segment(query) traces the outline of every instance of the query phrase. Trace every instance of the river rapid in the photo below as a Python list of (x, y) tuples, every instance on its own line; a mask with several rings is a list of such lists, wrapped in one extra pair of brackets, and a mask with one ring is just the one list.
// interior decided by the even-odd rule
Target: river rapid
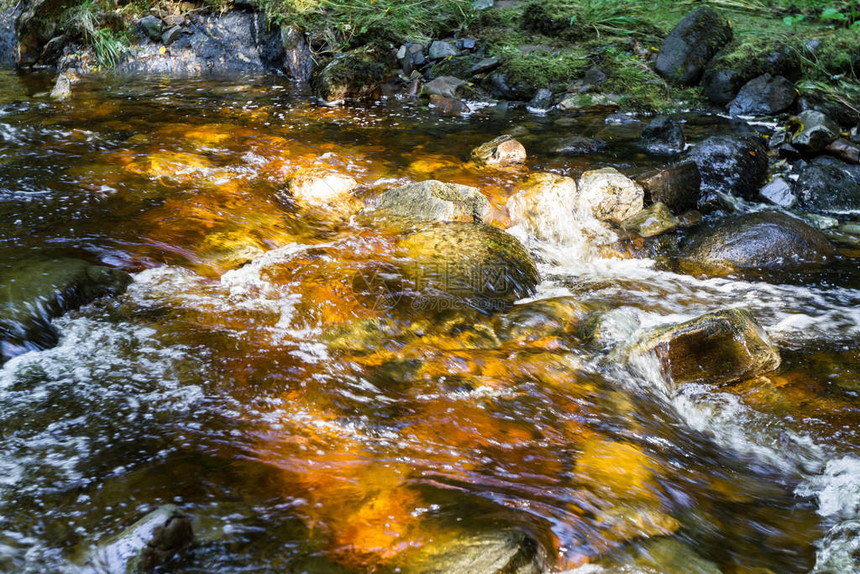
[[(484, 108), (465, 118), (440, 118), (414, 101), (321, 108), (291, 84), (267, 77), (184, 80), (111, 79), (82, 82), (65, 103), (48, 99), (49, 79), (0, 71), (0, 264), (7, 268), (36, 257), (74, 257), (133, 273), (134, 281), (124, 295), (103, 299), (58, 318), (59, 345), (18, 355), (0, 369), (0, 572), (66, 571), (77, 553), (169, 502), (193, 516), (196, 542), (188, 554), (165, 569), (171, 572), (454, 572), (457, 544), (512, 531), (536, 542), (553, 572), (860, 572), (860, 276), (852, 249), (820, 272), (774, 279), (700, 278), (671, 271), (657, 259), (611, 256), (586, 245), (578, 228), (559, 228), (552, 243), (513, 230), (538, 259), (542, 281), (535, 296), (502, 313), (484, 315), (468, 309), (378, 305), (378, 294), (363, 280), (390, 254), (394, 233), (357, 218), (341, 223), (305, 216), (281, 195), (286, 174), (300, 167), (331, 166), (358, 179), (362, 200), (404, 181), (434, 179), (477, 186), (500, 209), (530, 169), (577, 177), (588, 169), (612, 166), (630, 176), (665, 163), (633, 145), (643, 124), (607, 123), (605, 114), (568, 117)], [(783, 365), (775, 372), (730, 386), (671, 385), (654, 362), (622, 362), (615, 352), (647, 328), (737, 306), (750, 310), (780, 350)], [(530, 338), (536, 300), (570, 298), (601, 317), (601, 339), (586, 343), (576, 333)], [(482, 169), (469, 162), (470, 149), (511, 129), (530, 152), (525, 169)], [(604, 138), (610, 145), (600, 153), (569, 157), (550, 154), (546, 142), (562, 133)], [(682, 116), (691, 143), (718, 132), (744, 128), (720, 117)]]

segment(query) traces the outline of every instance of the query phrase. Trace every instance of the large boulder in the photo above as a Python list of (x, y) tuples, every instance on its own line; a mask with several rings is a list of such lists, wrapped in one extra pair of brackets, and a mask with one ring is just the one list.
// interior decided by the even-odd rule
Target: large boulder
[(720, 274), (742, 271), (757, 273), (765, 271), (795, 271), (825, 263), (836, 254), (832, 246), (819, 231), (799, 220), (779, 212), (756, 212), (726, 219), (703, 229), (691, 237), (681, 249), (681, 268), (686, 271)]
[(796, 81), (800, 78), (801, 64), (798, 51), (780, 43), (775, 43), (768, 38), (761, 41), (734, 41), (722, 49), (708, 64), (702, 78), (704, 92), (711, 102), (718, 105), (725, 105), (732, 101), (744, 85), (751, 80), (767, 73), (777, 76), (782, 76), (791, 81)]
[(589, 213), (599, 220), (612, 222), (619, 224), (626, 219), (642, 210), (644, 205), (644, 190), (640, 185), (613, 168), (605, 168), (586, 172), (582, 176), (579, 183), (579, 192), (577, 202), (577, 209)]
[(511, 220), (514, 225), (521, 225), (528, 231), (540, 239), (560, 243), (569, 236), (575, 226), (573, 221), (577, 195), (576, 181), (571, 178), (551, 173), (535, 173), (530, 175), (513, 196), (509, 199), (507, 204)]
[(689, 152), (687, 159), (694, 162), (697, 166), (701, 176), (702, 188), (707, 191), (716, 191), (750, 200), (755, 199), (758, 191), (766, 181), (768, 164), (767, 149), (765, 142), (759, 135), (719, 135), (710, 137), (697, 145)]
[(133, 279), (125, 272), (91, 264), (78, 258), (27, 260), (13, 264), (0, 272), (0, 361), (5, 361), (14, 356), (29, 350), (50, 348), (58, 343), (58, 335), (51, 323), (52, 319), (105, 295), (122, 294)]
[(659, 117), (654, 119), (646, 126), (641, 135), (641, 142), (647, 151), (653, 154), (660, 155), (672, 155), (681, 153), (684, 149), (686, 140), (681, 123), (677, 119), (668, 117)]
[(772, 344), (764, 331), (747, 310), (732, 309), (704, 315), (683, 323), (659, 327), (647, 333), (631, 347), (630, 356), (655, 354), (662, 366), (665, 375), (676, 385), (691, 383), (723, 384), (756, 376), (772, 371), (779, 367), (781, 360), (777, 348)]
[(817, 158), (800, 169), (798, 178), (793, 189), (798, 198), (798, 206), (805, 210), (819, 213), (856, 211), (860, 210), (860, 166), (847, 164), (834, 158), (823, 156)]
[(193, 541), (193, 531), (190, 518), (176, 506), (168, 504), (156, 509), (122, 532), (101, 542), (93, 549), (81, 571), (94, 574), (104, 572), (134, 574), (143, 574), (152, 572), (157, 568), (164, 565), (187, 549)]
[(695, 162), (688, 161), (683, 163), (676, 164), (655, 172), (649, 172), (637, 177), (637, 181), (642, 185), (652, 202), (662, 202), (675, 213), (681, 213), (696, 208), (700, 196), (701, 176)]
[(388, 75), (391, 68), (387, 50), (373, 46), (367, 46), (337, 56), (321, 69), (317, 70), (311, 79), (311, 85), (315, 95), (325, 102), (337, 102), (348, 98), (363, 99), (370, 99), (378, 97), (380, 86)]
[[(268, 66), (284, 72), (288, 78), (302, 82), (308, 82), (311, 78), (314, 66), (314, 57), (305, 34), (301, 29), (294, 25), (283, 24), (275, 28), (268, 34), (261, 34), (258, 39), (261, 57)], [(261, 13), (257, 25), (257, 30), (267, 30), (267, 24)]]
[(385, 215), (389, 214), (409, 219), (445, 222), (482, 222), (490, 217), (491, 207), (486, 197), (476, 188), (468, 186), (431, 180), (408, 184), (388, 190), (381, 194), (375, 203), (375, 207)]
[(507, 308), (517, 300), (532, 295), (540, 279), (534, 260), (522, 244), (513, 236), (488, 225), (471, 223), (436, 224), (425, 225), (398, 242), (396, 253), (407, 260), (405, 274), (415, 298), (412, 302), (413, 308), (444, 309), (462, 305), (487, 313)]
[(15, 28), (18, 44), (17, 63), (22, 66), (30, 66), (39, 62), (44, 47), (54, 36), (58, 35), (67, 13), (67, 10), (81, 4), (83, 0), (32, 0), (27, 4), (25, 9), (16, 21)]
[(732, 26), (726, 18), (711, 8), (701, 7), (688, 14), (674, 27), (661, 46), (656, 62), (656, 71), (671, 82), (687, 85), (695, 85), (700, 79), (706, 64), (716, 53), (732, 39)]
[(729, 106), (729, 112), (734, 115), (752, 115), (756, 116), (773, 115), (786, 110), (793, 104), (797, 97), (797, 90), (792, 82), (781, 76), (773, 76), (769, 74), (763, 74), (744, 85)]
[(496, 166), (504, 166), (522, 163), (525, 161), (527, 155), (524, 146), (510, 135), (502, 135), (473, 149), (471, 153), (471, 157), (475, 162), (483, 165)]

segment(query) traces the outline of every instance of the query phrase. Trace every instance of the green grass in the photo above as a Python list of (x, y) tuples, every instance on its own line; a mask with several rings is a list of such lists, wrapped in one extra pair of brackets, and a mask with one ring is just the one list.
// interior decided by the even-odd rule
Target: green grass
[(66, 21), (64, 27), (69, 30), (77, 31), (83, 36), (83, 40), (92, 47), (96, 60), (101, 68), (114, 69), (118, 63), (129, 51), (128, 46), (120, 31), (116, 31), (104, 26), (100, 23), (99, 14), (102, 8), (92, 0), (87, 0), (81, 4), (67, 9), (65, 17)]
[(589, 67), (588, 54), (582, 49), (574, 47), (555, 53), (539, 50), (524, 54), (519, 52), (503, 54), (501, 68), (505, 74), (510, 84), (530, 86), (535, 89), (541, 88), (562, 89), (583, 75)]

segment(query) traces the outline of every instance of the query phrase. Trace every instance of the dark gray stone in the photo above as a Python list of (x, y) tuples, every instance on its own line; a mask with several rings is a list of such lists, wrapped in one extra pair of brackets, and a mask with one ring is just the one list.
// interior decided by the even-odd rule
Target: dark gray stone
[(702, 78), (702, 84), (704, 92), (711, 102), (718, 105), (726, 105), (734, 99), (740, 89), (749, 81), (766, 73), (783, 76), (791, 81), (800, 79), (801, 63), (796, 50), (780, 45), (773, 47), (768, 50), (755, 53), (751, 57), (739, 58), (735, 55), (741, 41), (738, 40), (723, 48), (708, 64)]
[(466, 83), (465, 81), (455, 77), (449, 76), (442, 76), (424, 84), (424, 93), (429, 96), (434, 95), (439, 95), (448, 98), (457, 98), (459, 94), (459, 89), (463, 87)]
[(606, 148), (607, 143), (602, 140), (580, 136), (569, 136), (569, 137), (558, 139), (553, 142), (550, 149), (552, 153), (562, 155), (580, 155), (598, 152)]
[(681, 248), (681, 268), (687, 271), (720, 274), (738, 271), (749, 271), (756, 273), (767, 271), (798, 271), (808, 266), (824, 263), (835, 256), (835, 251), (829, 242), (819, 231), (799, 220), (779, 212), (758, 212), (729, 218), (700, 230)]
[(153, 41), (159, 42), (162, 40), (163, 28), (163, 24), (161, 19), (153, 15), (148, 15), (138, 20), (138, 26), (145, 35)]
[(163, 33), (161, 39), (164, 45), (170, 45), (174, 43), (180, 36), (182, 29), (180, 26), (173, 26), (167, 30)]
[(795, 191), (798, 197), (798, 207), (812, 212), (823, 213), (853, 211), (860, 210), (860, 166), (850, 165), (833, 158), (823, 156), (815, 159), (800, 170), (798, 179), (795, 184)]
[(732, 28), (727, 19), (713, 9), (704, 7), (699, 8), (688, 14), (674, 27), (661, 46), (656, 62), (656, 71), (672, 82), (692, 86), (698, 82), (707, 63), (716, 53), (732, 39)]
[(750, 134), (746, 135), (723, 135), (713, 136), (696, 145), (686, 157), (697, 164), (702, 180), (702, 189), (711, 192), (715, 191), (752, 200), (766, 181), (768, 163), (767, 150), (764, 140), (759, 135)]
[(686, 142), (681, 122), (674, 118), (666, 117), (658, 117), (651, 121), (642, 132), (641, 137), (641, 142), (647, 151), (656, 155), (673, 155), (681, 153), (684, 149)]
[(457, 41), (456, 46), (459, 49), (469, 50), (473, 50), (476, 46), (475, 40), (471, 39), (461, 39)]
[(52, 319), (103, 296), (121, 294), (133, 280), (127, 273), (91, 264), (83, 260), (66, 258), (25, 260), (0, 271), (0, 360), (4, 361), (16, 355), (29, 350), (49, 348), (57, 344), (58, 336), (51, 323)]
[(738, 94), (729, 106), (729, 112), (734, 115), (773, 115), (786, 110), (793, 104), (797, 97), (796, 87), (788, 80), (781, 76), (774, 77), (769, 74), (765, 74), (750, 81), (742, 87)]
[(493, 56), (494, 57), (484, 58), (472, 65), (469, 70), (470, 75), (474, 76), (475, 75), (485, 73), (493, 70), (499, 66), (500, 62), (498, 58)]
[(636, 179), (648, 194), (652, 202), (661, 202), (665, 204), (675, 213), (683, 213), (696, 207), (700, 196), (701, 176), (695, 162), (686, 162), (670, 166), (660, 171), (645, 174)]
[(530, 101), (528, 105), (528, 110), (543, 111), (548, 110), (552, 105), (553, 94), (551, 90), (545, 88), (541, 88)]
[(431, 43), (428, 53), (430, 60), (438, 60), (457, 55), (457, 50), (449, 42), (438, 40)]
[(15, 27), (15, 20), (20, 14), (23, 7), (23, 3), (13, 3), (13, 5), (0, 10), (0, 68), (9, 68), (15, 65), (16, 58), (15, 54), (17, 42)]
[(843, 138), (839, 138), (829, 144), (825, 149), (826, 153), (848, 163), (855, 164), (860, 164), (860, 146), (859, 144)]

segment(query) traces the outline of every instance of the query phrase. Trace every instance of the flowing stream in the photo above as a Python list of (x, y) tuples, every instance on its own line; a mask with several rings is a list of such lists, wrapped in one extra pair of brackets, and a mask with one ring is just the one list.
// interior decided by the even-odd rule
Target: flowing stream
[[(401, 181), (435, 179), (477, 186), (501, 208), (526, 171), (479, 169), (468, 161), (470, 149), (513, 128), (529, 152), (528, 169), (577, 176), (589, 169), (611, 166), (631, 175), (662, 164), (633, 146), (641, 125), (607, 124), (603, 115), (564, 118), (484, 109), (467, 118), (439, 118), (415, 103), (394, 101), (348, 107), (318, 107), (297, 89), (272, 77), (169, 81), (120, 79), (79, 84), (72, 99), (58, 104), (45, 96), (49, 79), (0, 72), (0, 256), (5, 267), (39, 257), (74, 257), (132, 272), (135, 280), (124, 295), (95, 302), (54, 321), (61, 337), (57, 347), (17, 355), (0, 369), (0, 572), (62, 572), (79, 550), (120, 530), (159, 505), (173, 502), (194, 517), (196, 542), (188, 556), (166, 569), (172, 572), (407, 572), (427, 557), (421, 553), (481, 533), (520, 528), (540, 543), (554, 571), (598, 572), (625, 565), (631, 572), (860, 572), (860, 276), (849, 252), (823, 272), (776, 281), (702, 278), (672, 273), (655, 260), (601, 256), (578, 241), (577, 229), (560, 229), (553, 244), (519, 235), (539, 258), (543, 281), (534, 300), (567, 297), (602, 315), (601, 338), (586, 344), (573, 335), (529, 341), (529, 301), (498, 317), (453, 310), (376, 308), (371, 294), (356, 292), (355, 279), (389, 256), (392, 233), (355, 219), (340, 225), (305, 217), (281, 197), (285, 173), (302, 166), (332, 166), (358, 179), (363, 199)], [(749, 308), (781, 350), (783, 366), (766, 376), (721, 388), (692, 384), (676, 389), (648, 361), (626, 364), (616, 352), (645, 328), (731, 307)], [(598, 136), (611, 144), (600, 154), (570, 157), (549, 154), (547, 141), (564, 134)], [(684, 117), (690, 141), (739, 127), (719, 117)]]

